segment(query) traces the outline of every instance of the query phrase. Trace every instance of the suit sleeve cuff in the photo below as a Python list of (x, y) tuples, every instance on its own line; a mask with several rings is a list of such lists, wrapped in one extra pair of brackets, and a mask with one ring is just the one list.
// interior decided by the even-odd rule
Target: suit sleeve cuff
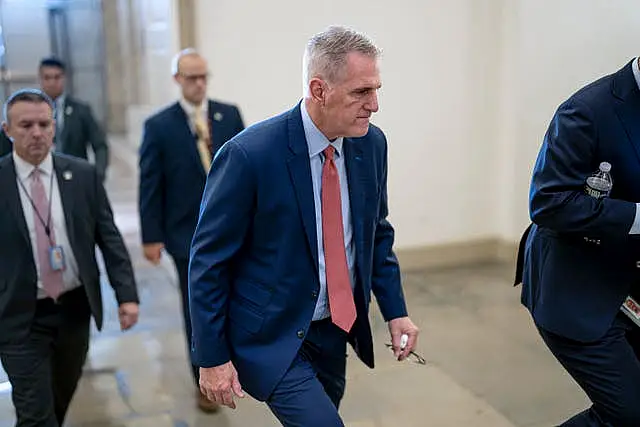
[(198, 342), (194, 339), (192, 342), (191, 355), (191, 360), (194, 365), (205, 368), (220, 366), (230, 361), (231, 357), (230, 352), (227, 346), (222, 344), (220, 341), (206, 341)]
[(631, 228), (629, 232), (629, 234), (640, 234), (640, 203), (636, 203), (636, 208), (634, 221)]
[(388, 322), (396, 318), (404, 317), (408, 317), (408, 311), (404, 299), (402, 299), (400, 303), (397, 304), (393, 307), (388, 307), (384, 304), (380, 304), (380, 300), (378, 303), (379, 308), (385, 322)]

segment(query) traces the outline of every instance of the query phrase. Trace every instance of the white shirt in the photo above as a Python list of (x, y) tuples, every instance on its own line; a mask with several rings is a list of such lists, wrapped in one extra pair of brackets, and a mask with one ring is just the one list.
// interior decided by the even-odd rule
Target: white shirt
[[(63, 273), (63, 283), (65, 292), (80, 286), (77, 263), (70, 244), (57, 179), (53, 169), (52, 155), (48, 154), (39, 167), (41, 171), (41, 178), (47, 197), (51, 194), (51, 220), (57, 245), (62, 247), (65, 258), (66, 268)], [(42, 287), (40, 276), (40, 268), (37, 250), (37, 244), (35, 226), (34, 210), (30, 200), (31, 184), (31, 173), (35, 167), (18, 156), (14, 150), (13, 155), (18, 186), (22, 207), (28, 230), (35, 264), (38, 277), (38, 299), (47, 297)], [(52, 184), (54, 189), (49, 189)]]
[(55, 108), (55, 112), (56, 128), (58, 132), (61, 132), (64, 127), (65, 109), (66, 96), (64, 93), (54, 100)]
[[(192, 134), (196, 134), (195, 120), (196, 118), (196, 106), (192, 104), (183, 98), (181, 98), (179, 102), (181, 106), (185, 112), (188, 118), (189, 126)], [(204, 123), (208, 123), (208, 100), (205, 98), (200, 106), (200, 113)]]
[(320, 289), (312, 320), (320, 320), (330, 316), (330, 311), (326, 281), (326, 265), (324, 251), (322, 228), (321, 192), (324, 157), (323, 150), (332, 145), (335, 149), (334, 161), (339, 175), (343, 224), (344, 243), (352, 290), (355, 285), (355, 257), (356, 257), (352, 223), (347, 172), (345, 163), (342, 136), (331, 143), (322, 132), (316, 127), (308, 113), (304, 100), (301, 105), (301, 114), (310, 160), (314, 198), (319, 271)]
[[(640, 203), (636, 203), (636, 209), (634, 221), (630, 230), (628, 234), (640, 234)], [(632, 71), (637, 85), (640, 91), (640, 57), (633, 59), (632, 67)]]

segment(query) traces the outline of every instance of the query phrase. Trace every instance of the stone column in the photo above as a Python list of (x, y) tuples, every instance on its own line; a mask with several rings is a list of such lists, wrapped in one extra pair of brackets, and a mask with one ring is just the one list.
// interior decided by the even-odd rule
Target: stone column
[(129, 102), (127, 91), (127, 72), (125, 64), (129, 55), (125, 51), (125, 47), (121, 40), (122, 32), (126, 30), (121, 18), (119, 7), (121, 1), (101, 1), (104, 33), (105, 57), (105, 85), (107, 104), (107, 120), (108, 126), (106, 130), (110, 133), (124, 134), (126, 130), (126, 112)]
[(179, 33), (179, 43), (180, 49), (184, 49), (190, 47), (196, 48), (195, 11), (195, 0), (178, 0), (177, 5)]

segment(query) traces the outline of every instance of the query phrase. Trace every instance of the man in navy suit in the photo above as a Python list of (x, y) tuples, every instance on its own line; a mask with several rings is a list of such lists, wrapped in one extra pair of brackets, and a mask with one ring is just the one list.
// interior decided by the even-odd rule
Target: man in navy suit
[[(174, 78), (181, 88), (182, 99), (154, 115), (145, 122), (143, 139), (139, 155), (140, 176), (139, 183), (139, 206), (143, 247), (145, 257), (154, 264), (159, 264), (163, 248), (173, 257), (179, 279), (186, 336), (189, 350), (191, 334), (187, 287), (189, 247), (197, 222), (200, 203), (212, 157), (223, 144), (245, 128), (239, 110), (234, 106), (206, 99), (208, 73), (206, 61), (191, 48), (179, 53), (174, 60), (173, 71)], [(209, 413), (218, 407), (201, 394), (197, 385), (199, 381), (198, 367), (191, 365), (196, 387), (196, 396), (199, 408)]]
[[(617, 72), (602, 78), (578, 91), (559, 107), (548, 129), (534, 169), (530, 195), (530, 212), (533, 224), (523, 238), (522, 302), (529, 310), (546, 345), (593, 402), (591, 407), (562, 424), (570, 427), (597, 426), (634, 427), (640, 424), (640, 329), (619, 310), (627, 295), (637, 294), (640, 275), (640, 215), (638, 205), (640, 198), (640, 71), (638, 60), (634, 60)], [(585, 182), (604, 160), (612, 165), (613, 187), (609, 197), (598, 200), (584, 193)]]
[[(391, 332), (395, 355), (402, 361), (416, 345), (418, 330), (407, 316), (398, 263), (392, 249), (395, 231), (387, 220), (387, 141), (382, 131), (369, 123), (371, 114), (378, 110), (377, 92), (381, 85), (378, 70), (378, 49), (366, 36), (345, 28), (332, 27), (309, 40), (303, 66), (304, 100), (291, 110), (253, 126), (224, 145), (213, 162), (206, 186), (200, 217), (192, 245), (189, 284), (193, 332), (193, 357), (200, 370), (200, 387), (212, 401), (235, 408), (234, 396), (243, 397), (245, 392), (266, 403), (284, 426), (327, 427), (344, 426), (337, 410), (345, 389), (346, 345), (348, 341), (365, 364), (374, 367), (372, 334), (367, 314), (372, 290)], [(408, 345), (400, 349), (401, 335), (408, 334)]]

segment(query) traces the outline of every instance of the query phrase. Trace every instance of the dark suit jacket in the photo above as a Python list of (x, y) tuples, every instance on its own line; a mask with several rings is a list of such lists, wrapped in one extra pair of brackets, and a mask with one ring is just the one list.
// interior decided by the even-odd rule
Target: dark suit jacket
[[(637, 212), (635, 202), (640, 202), (640, 93), (629, 62), (624, 68), (581, 89), (559, 107), (545, 136), (534, 170), (530, 193), (530, 213), (533, 224), (523, 238), (522, 302), (530, 310), (537, 325), (551, 332), (574, 340), (587, 342), (599, 339), (609, 328), (623, 301), (640, 277), (640, 245), (637, 236), (628, 235)], [(609, 198), (598, 201), (584, 193), (585, 179), (597, 170), (601, 161), (612, 163), (613, 188)]]
[[(69, 240), (78, 265), (80, 280), (85, 289), (93, 316), (98, 330), (102, 327), (103, 313), (99, 274), (95, 256), (95, 245), (101, 249), (110, 283), (115, 292), (118, 303), (139, 302), (130, 258), (121, 236), (114, 223), (111, 208), (104, 189), (94, 167), (85, 161), (54, 153), (53, 160), (65, 216)], [(37, 275), (26, 222), (23, 213), (12, 154), (0, 159), (0, 267), (0, 346), (12, 342), (18, 342), (27, 336), (34, 314), (37, 297)], [(64, 179), (65, 172), (70, 172), (71, 179)]]
[[(249, 128), (223, 146), (214, 161), (207, 181), (202, 208), (191, 251), (189, 286), (193, 335), (192, 357), (196, 365), (204, 367), (216, 366), (232, 360), (239, 373), (242, 386), (257, 399), (265, 400), (293, 361), (310, 326), (320, 287), (319, 279), (315, 212), (309, 155), (299, 105), (290, 111)], [(387, 141), (381, 130), (371, 124), (368, 134), (361, 138), (345, 138), (343, 147), (347, 169), (356, 256), (356, 285), (354, 295), (358, 316), (349, 339), (360, 358), (370, 367), (374, 366), (373, 345), (368, 313), (372, 290), (386, 321), (407, 315), (398, 262), (392, 250), (394, 231), (387, 219)]]
[(96, 121), (89, 105), (81, 102), (72, 97), (66, 96), (65, 100), (64, 115), (64, 120), (61, 135), (61, 152), (78, 158), (87, 159), (87, 148), (90, 143), (95, 154), (95, 166), (101, 180), (104, 181), (109, 161), (109, 151), (106, 139), (105, 134)]
[[(139, 208), (143, 243), (164, 243), (167, 250), (174, 257), (186, 260), (189, 255), (189, 248), (196, 225), (202, 196), (206, 180), (206, 173), (202, 165), (197, 148), (197, 138), (191, 131), (187, 116), (180, 104), (175, 103), (145, 121), (143, 138), (139, 154)], [(234, 106), (209, 100), (208, 110), (214, 153), (227, 141), (243, 130), (244, 126), (239, 110)]]
[(12, 143), (9, 138), (5, 133), (3, 129), (1, 129), (0, 132), (0, 157), (1, 157), (12, 152)]

